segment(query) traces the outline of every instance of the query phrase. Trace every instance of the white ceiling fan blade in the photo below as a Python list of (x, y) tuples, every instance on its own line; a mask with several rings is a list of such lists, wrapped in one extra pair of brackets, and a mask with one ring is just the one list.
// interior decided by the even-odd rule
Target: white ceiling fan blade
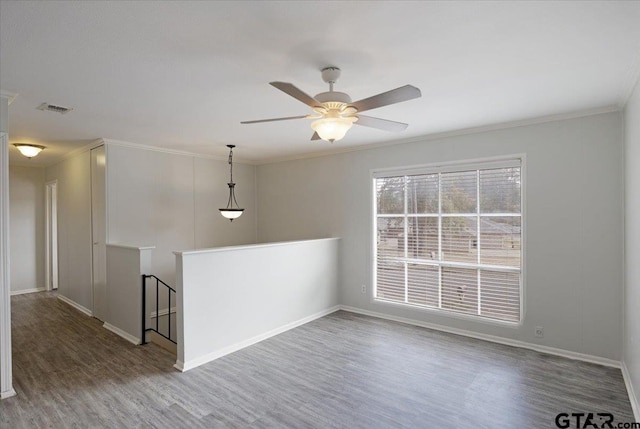
[(349, 105), (354, 107), (360, 112), (410, 100), (416, 98), (421, 97), (421, 90), (411, 85), (406, 85), (401, 87), (364, 99), (352, 103)]
[(296, 99), (313, 108), (316, 107), (322, 107), (322, 103), (316, 100), (292, 84), (284, 82), (279, 82), (270, 82), (270, 86), (271, 85)]
[(299, 119), (307, 118), (309, 116), (307, 115), (303, 115), (301, 116), (287, 117), (277, 118), (258, 120), (246, 121), (242, 121), (241, 124), (249, 124), (260, 123), (278, 121), (288, 120)]
[(388, 131), (397, 132), (404, 131), (408, 126), (408, 124), (389, 120), (378, 118), (362, 115), (357, 115), (358, 119), (354, 124), (358, 125), (365, 126)]

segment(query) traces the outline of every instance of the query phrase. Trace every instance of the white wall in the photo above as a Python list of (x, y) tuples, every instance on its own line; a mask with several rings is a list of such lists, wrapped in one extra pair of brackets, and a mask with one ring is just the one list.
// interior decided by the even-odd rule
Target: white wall
[(255, 166), (234, 163), (234, 177), (238, 202), (247, 210), (240, 218), (230, 222), (219, 214), (218, 208), (226, 206), (228, 195), (227, 184), (229, 171), (227, 162), (115, 145), (107, 143), (107, 242), (131, 245), (155, 246), (151, 273), (171, 285), (175, 285), (175, 259), (172, 251), (240, 244), (256, 243)]
[(625, 249), (624, 333), (623, 367), (627, 371), (636, 420), (640, 421), (640, 358), (640, 232), (640, 84), (637, 83), (634, 91), (625, 108)]
[(88, 310), (92, 310), (92, 258), (90, 152), (86, 151), (66, 159), (59, 163), (46, 168), (46, 181), (57, 179), (58, 257), (58, 293), (78, 304)]
[(143, 337), (142, 326), (142, 306), (141, 279), (143, 274), (147, 274), (151, 267), (153, 247), (135, 247), (107, 244), (106, 249), (106, 270), (107, 278), (105, 327), (113, 331), (136, 344), (140, 343)]
[(10, 166), (9, 171), (10, 206), (10, 270), (11, 292), (16, 293), (21, 291), (45, 288), (44, 263), (45, 254), (44, 250), (45, 236), (44, 224), (45, 220), (44, 195), (45, 169), (37, 167)]
[[(322, 157), (259, 166), (257, 170), (259, 219), (258, 236), (260, 242), (313, 238), (331, 236), (342, 237), (341, 304), (369, 311), (546, 346), (619, 361), (622, 342), (620, 310), (622, 306), (622, 210), (623, 198), (621, 113), (606, 114), (403, 144)], [(526, 153), (526, 269), (525, 298), (526, 312), (522, 326), (515, 328), (454, 318), (425, 310), (405, 308), (371, 301), (371, 169), (473, 159)], [(544, 326), (544, 339), (534, 338), (534, 326)], [(368, 285), (369, 294), (361, 294), (362, 284)]]
[(176, 366), (182, 370), (187, 370), (336, 310), (338, 302), (339, 238), (259, 245), (241, 246), (176, 253), (177, 274), (178, 360)]

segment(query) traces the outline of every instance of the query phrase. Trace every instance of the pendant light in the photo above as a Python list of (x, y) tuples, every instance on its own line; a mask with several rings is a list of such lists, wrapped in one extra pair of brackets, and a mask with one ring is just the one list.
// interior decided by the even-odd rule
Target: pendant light
[(19, 150), (21, 154), (30, 159), (38, 155), (41, 151), (45, 149), (44, 146), (27, 143), (17, 143), (13, 145)]
[(228, 202), (226, 208), (220, 208), (219, 210), (222, 216), (223, 216), (231, 221), (241, 216), (244, 210), (245, 209), (240, 208), (236, 200), (235, 193), (235, 184), (233, 181), (233, 149), (236, 145), (226, 145), (230, 150), (228, 159), (228, 163), (230, 166), (230, 180), (227, 184), (229, 188), (229, 197)]

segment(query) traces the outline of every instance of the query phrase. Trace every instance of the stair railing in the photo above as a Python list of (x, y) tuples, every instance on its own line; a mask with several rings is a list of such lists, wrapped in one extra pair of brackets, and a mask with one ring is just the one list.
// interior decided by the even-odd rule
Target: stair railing
[[(176, 290), (154, 275), (150, 275), (142, 274), (142, 335), (141, 344), (146, 344), (146, 333), (152, 331), (175, 344), (177, 344), (177, 342), (171, 338), (171, 301), (172, 293), (175, 301)], [(155, 300), (155, 326), (147, 328), (146, 300), (147, 302), (147, 279), (155, 279), (155, 287), (156, 291)], [(160, 314), (159, 304), (160, 290), (161, 285), (167, 289), (167, 335), (161, 332), (159, 324)], [(153, 287), (153, 283), (149, 286)]]

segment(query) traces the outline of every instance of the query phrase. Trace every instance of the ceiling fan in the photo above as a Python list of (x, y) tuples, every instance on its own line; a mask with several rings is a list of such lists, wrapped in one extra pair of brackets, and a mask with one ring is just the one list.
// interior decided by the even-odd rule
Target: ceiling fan
[(310, 127), (315, 131), (310, 140), (316, 140), (320, 139), (331, 142), (342, 139), (354, 123), (360, 125), (390, 131), (404, 131), (409, 124), (362, 115), (361, 112), (421, 97), (421, 90), (411, 85), (407, 85), (354, 102), (352, 102), (350, 96), (346, 93), (334, 91), (333, 86), (340, 76), (341, 70), (336, 67), (327, 67), (322, 70), (322, 80), (329, 84), (329, 91), (318, 94), (313, 98), (292, 84), (284, 82), (270, 82), (271, 85), (302, 102), (312, 108), (313, 113), (309, 115), (258, 120), (240, 122), (246, 124), (298, 119), (314, 119)]

